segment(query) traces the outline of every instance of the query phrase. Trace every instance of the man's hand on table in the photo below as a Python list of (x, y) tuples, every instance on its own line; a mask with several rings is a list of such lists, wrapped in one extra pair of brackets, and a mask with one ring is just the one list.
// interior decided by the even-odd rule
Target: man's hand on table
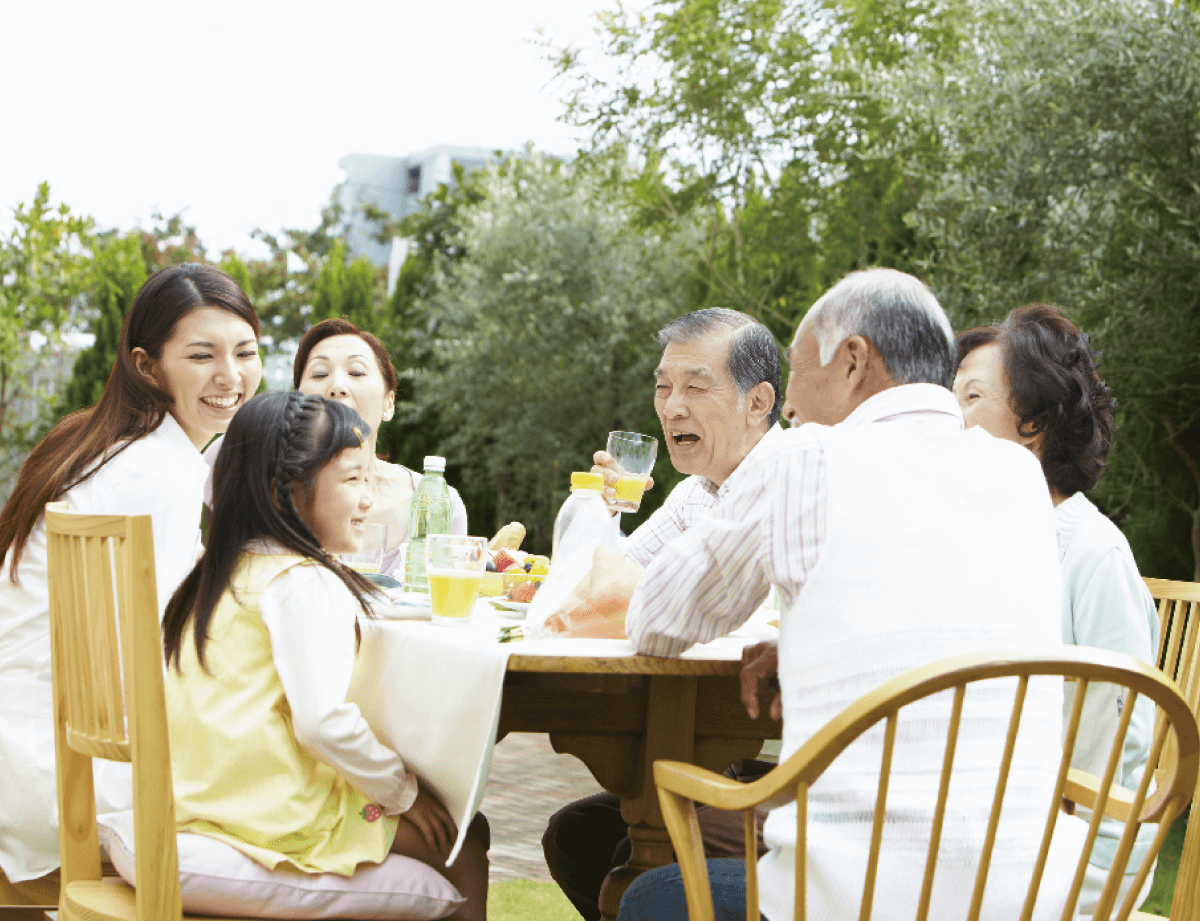
[(440, 801), (423, 789), (419, 789), (415, 802), (401, 815), (416, 827), (430, 848), (439, 854), (448, 854), (457, 833), (456, 825), (449, 813)]
[[(604, 479), (605, 485), (603, 492), (606, 500), (615, 500), (615, 487), (618, 477), (618, 471), (615, 459), (606, 450), (600, 450), (595, 452), (593, 457), (594, 465), (591, 469), (590, 473), (599, 475)], [(647, 482), (646, 489), (652, 488), (654, 484), (652, 476)]]
[(758, 719), (760, 714), (760, 704), (759, 699), (760, 689), (765, 682), (768, 689), (775, 692), (769, 707), (769, 714), (772, 719), (780, 720), (782, 716), (782, 705), (778, 681), (778, 653), (777, 644), (773, 642), (763, 642), (742, 649), (741, 690), (740, 697), (751, 719)]

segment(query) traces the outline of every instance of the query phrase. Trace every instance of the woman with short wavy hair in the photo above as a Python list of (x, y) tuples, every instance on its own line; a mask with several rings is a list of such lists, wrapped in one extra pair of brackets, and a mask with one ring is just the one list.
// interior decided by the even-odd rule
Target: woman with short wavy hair
[[(993, 435), (1025, 445), (1039, 458), (1056, 511), (1063, 590), (1061, 612), (1064, 643), (1105, 648), (1154, 662), (1158, 647), (1159, 627), (1154, 607), (1123, 533), (1084, 496), (1102, 477), (1113, 435), (1115, 402), (1097, 367), (1098, 356), (1088, 339), (1055, 305), (1031, 304), (1013, 310), (1004, 322), (965, 331), (958, 336), (959, 366), (953, 389), (968, 427), (978, 426)], [(1103, 777), (1110, 743), (1125, 702), (1115, 688), (1101, 685), (1088, 691), (1071, 766)], [(1145, 767), (1154, 721), (1153, 705), (1140, 700), (1135, 708), (1117, 781), (1135, 790)], [(1080, 899), (1080, 917), (1090, 917), (1124, 825), (1107, 821), (1102, 823)], [(1148, 838), (1138, 844), (1129, 866), (1137, 867)], [(1070, 713), (1072, 690), (1067, 690), (1065, 708)], [(1127, 875), (1118, 903), (1133, 880)]]

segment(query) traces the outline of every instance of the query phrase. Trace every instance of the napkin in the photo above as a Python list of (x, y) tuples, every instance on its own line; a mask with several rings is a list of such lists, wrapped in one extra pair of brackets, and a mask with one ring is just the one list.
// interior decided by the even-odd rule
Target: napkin
[(347, 699), (357, 704), (377, 736), (397, 753), (422, 784), (441, 800), (457, 824), (458, 834), (446, 864), (451, 865), (459, 853), (468, 826), (483, 799), (498, 723), (503, 682), (511, 645), (496, 643), (495, 632), (404, 621), (363, 620), (362, 642)]

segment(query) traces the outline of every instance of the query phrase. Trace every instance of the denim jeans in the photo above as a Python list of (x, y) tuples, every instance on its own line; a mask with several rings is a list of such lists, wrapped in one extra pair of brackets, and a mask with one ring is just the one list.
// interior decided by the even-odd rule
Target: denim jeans
[[(635, 880), (623, 896), (617, 921), (687, 921), (686, 902), (679, 864), (671, 864), (644, 873)], [(716, 921), (745, 921), (745, 861), (730, 859), (709, 859), (707, 865), (715, 912)]]

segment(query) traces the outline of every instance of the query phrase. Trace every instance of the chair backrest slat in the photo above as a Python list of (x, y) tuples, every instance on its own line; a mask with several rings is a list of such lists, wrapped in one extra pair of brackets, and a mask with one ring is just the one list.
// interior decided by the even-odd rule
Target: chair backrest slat
[(940, 843), (954, 760), (960, 727), (966, 688), (962, 685), (954, 689), (954, 700), (947, 734), (947, 738), (939, 784), (938, 798), (935, 808), (930, 840), (917, 917), (917, 921), (927, 921), (932, 889)]
[(1021, 916), (1021, 921), (1028, 921), (1032, 918), (1043, 877), (1060, 811), (1078, 733), (1084, 701), (1089, 683), (1085, 677), (1074, 682), (1075, 691), (1073, 696), (1071, 714), (1064, 730), (1063, 747), (1054, 792), (1050, 802), (1046, 825), (1028, 892)]
[[(794, 899), (794, 918), (798, 921), (806, 921), (807, 895), (807, 846), (808, 800), (809, 783), (802, 781), (796, 785), (797, 823), (796, 877)], [(747, 919), (755, 917), (752, 911), (748, 911)], [(747, 865), (754, 862), (747, 859)]]
[(897, 720), (897, 713), (893, 712), (887, 717), (879, 780), (878, 784), (873, 827), (860, 912), (860, 921), (869, 921), (871, 916), (876, 878), (886, 813), (887, 796), (890, 782), (892, 758), (894, 752)]
[(743, 810), (744, 837), (746, 873), (746, 890), (747, 918), (753, 917), (752, 907), (757, 910), (758, 900), (758, 891), (756, 870), (757, 842), (757, 828), (755, 808)]
[(1020, 675), (1011, 713), (1005, 746), (987, 828), (968, 917), (970, 921), (977, 921), (981, 912), (984, 893), (990, 866), (991, 855), (993, 850), (1008, 779), (1028, 686), (1029, 675)]

